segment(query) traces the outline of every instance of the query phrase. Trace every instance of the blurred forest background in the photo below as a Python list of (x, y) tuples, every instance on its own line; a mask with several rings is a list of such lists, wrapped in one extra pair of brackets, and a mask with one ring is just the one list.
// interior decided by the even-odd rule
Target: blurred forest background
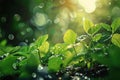
[[(89, 19), (93, 21), (95, 23), (100, 23), (102, 22), (110, 24), (115, 18), (120, 17), (120, 1), (118, 0), (95, 0), (91, 1), (91, 0), (86, 0), (89, 2), (84, 5), (82, 4), (82, 0), (0, 0), (0, 41), (4, 40), (5, 39), (7, 40), (9, 45), (15, 45), (13, 46), (20, 45), (27, 45), (32, 42), (36, 40), (39, 36), (45, 34), (49, 34), (49, 42), (53, 42), (51, 43), (54, 44), (58, 42), (62, 42), (62, 39), (63, 35), (67, 29), (72, 29), (79, 34), (79, 35), (84, 33), (82, 26), (82, 20), (84, 17)], [(93, 6), (93, 8), (91, 7), (89, 6)]]

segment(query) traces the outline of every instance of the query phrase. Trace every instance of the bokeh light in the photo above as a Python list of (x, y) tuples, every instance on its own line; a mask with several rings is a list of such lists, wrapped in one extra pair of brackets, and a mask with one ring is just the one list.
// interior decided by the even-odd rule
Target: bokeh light
[(95, 11), (96, 7), (96, 3), (95, 5), (96, 1), (97, 0), (79, 0), (79, 4), (84, 8), (87, 13), (91, 13)]

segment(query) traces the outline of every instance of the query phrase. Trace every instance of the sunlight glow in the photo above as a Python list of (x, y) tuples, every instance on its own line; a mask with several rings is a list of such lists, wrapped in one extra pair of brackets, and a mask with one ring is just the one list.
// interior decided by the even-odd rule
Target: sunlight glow
[(87, 13), (91, 13), (95, 11), (96, 7), (96, 3), (95, 5), (96, 1), (97, 0), (79, 0), (79, 4), (84, 8)]

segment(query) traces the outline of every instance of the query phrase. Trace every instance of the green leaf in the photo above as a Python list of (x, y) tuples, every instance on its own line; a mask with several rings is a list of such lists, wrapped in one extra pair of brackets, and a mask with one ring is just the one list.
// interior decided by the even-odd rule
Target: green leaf
[(113, 44), (119, 47), (120, 47), (120, 34), (115, 34), (113, 35), (111, 40)]
[(99, 24), (105, 29), (108, 31), (111, 31), (111, 29), (110, 25), (103, 23)]
[(91, 63), (89, 62), (87, 62), (87, 68), (90, 69), (91, 65)]
[(63, 63), (61, 57), (59, 56), (53, 56), (49, 59), (48, 64), (48, 70), (51, 71), (55, 72), (60, 70), (62, 63)]
[(96, 24), (96, 25), (91, 27), (88, 31), (88, 33), (93, 35), (98, 32), (101, 28), (102, 27), (98, 24)]
[(42, 36), (37, 39), (35, 43), (37, 47), (41, 46), (43, 42), (44, 43), (48, 38), (48, 35), (47, 34), (43, 36)]
[(77, 54), (82, 55), (86, 53), (86, 49), (85, 44), (84, 42), (79, 42), (81, 43), (76, 43), (74, 46), (75, 49)]
[(74, 53), (73, 55), (70, 51), (66, 51), (64, 54), (64, 58), (65, 58), (63, 62), (64, 67), (65, 67), (69, 64), (72, 59), (74, 55)]
[(70, 30), (67, 30), (65, 34), (64, 35), (63, 39), (65, 43), (70, 44), (71, 44), (75, 43), (77, 36), (77, 35), (74, 31)]
[(17, 73), (18, 70), (16, 70), (17, 68), (16, 64), (17, 65), (16, 61), (17, 57), (13, 56), (10, 56), (9, 54), (9, 56), (4, 59), (5, 60), (0, 61), (0, 74), (4, 74), (4, 76), (9, 75), (15, 75), (13, 74)]
[(88, 30), (95, 25), (90, 21), (91, 20), (85, 19), (83, 21), (83, 26), (84, 30), (88, 35)]
[(93, 38), (93, 41), (97, 42), (97, 41), (101, 39), (102, 35), (103, 34), (98, 33), (100, 34), (96, 34)]
[[(118, 68), (120, 67), (119, 56), (120, 56), (119, 51), (120, 53), (120, 48), (114, 45), (109, 45), (111, 46), (106, 46), (109, 48), (106, 48), (107, 52), (104, 53), (104, 51), (95, 52), (94, 54), (91, 54), (92, 58), (96, 61), (102, 64), (109, 66), (109, 67)], [(105, 53), (109, 54), (107, 55), (105, 55)]]
[(49, 43), (47, 41), (43, 43), (39, 48), (40, 52), (45, 53), (47, 53), (49, 49)]
[(20, 48), (20, 46), (16, 46), (15, 48), (14, 46), (10, 52), (12, 53), (17, 52)]
[(19, 63), (20, 69), (22, 72), (26, 72), (24, 71), (29, 72), (30, 72), (30, 73), (36, 70), (39, 64), (40, 64), (39, 57), (37, 53), (30, 53), (27, 57), (27, 58), (23, 60)]
[(5, 46), (7, 44), (7, 40), (4, 40), (0, 42), (0, 46)]
[(26, 72), (22, 72), (20, 75), (18, 80), (30, 80), (32, 78), (31, 74)]
[(120, 18), (118, 18), (114, 20), (111, 25), (112, 29), (112, 33), (114, 33), (120, 26)]
[(118, 67), (119, 69), (120, 65), (120, 60), (119, 62), (120, 56), (120, 47), (114, 45), (111, 45), (108, 47), (108, 51), (111, 61), (110, 60), (111, 66)]
[(33, 68), (37, 67), (39, 63), (40, 63), (38, 54), (36, 53), (37, 54), (31, 53), (28, 58), (27, 67), (28, 68)]
[(52, 52), (56, 54), (60, 54), (64, 53), (67, 49), (67, 44), (63, 43), (57, 43), (53, 48), (52, 46), (51, 52)]

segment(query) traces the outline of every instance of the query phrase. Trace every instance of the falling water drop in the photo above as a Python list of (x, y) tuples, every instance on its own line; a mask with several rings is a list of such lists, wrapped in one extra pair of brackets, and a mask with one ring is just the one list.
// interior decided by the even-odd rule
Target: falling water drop
[(1, 17), (1, 21), (2, 23), (6, 22), (6, 17)]
[(108, 53), (104, 53), (105, 56), (108, 56), (110, 54)]
[(83, 76), (82, 72), (81, 74), (80, 72), (80, 76)]
[(44, 3), (39, 3), (41, 4), (37, 7), (42, 8), (44, 7)]
[(25, 42), (21, 42), (20, 41), (19, 46), (27, 46), (27, 43)]
[(37, 77), (37, 74), (36, 73), (32, 73), (32, 77), (35, 78)]
[(31, 28), (27, 28), (26, 30), (27, 32), (31, 32), (32, 29)]
[(49, 19), (46, 21), (50, 24), (53, 22), (51, 21), (53, 20)]
[(44, 78), (40, 77), (36, 80), (44, 80)]
[(80, 77), (76, 76), (74, 76), (72, 80), (80, 80)]
[(65, 0), (59, 0), (60, 5), (61, 4), (65, 4)]
[(76, 71), (75, 76), (78, 76), (81, 75), (77, 72)]
[(14, 39), (14, 35), (13, 34), (9, 34), (8, 37), (9, 40), (13, 40)]
[(25, 35), (25, 31), (24, 33), (22, 30), (21, 35)]
[(50, 79), (52, 79), (52, 76), (50, 75), (46, 76)]
[(88, 78), (89, 77), (85, 76), (84, 79), (87, 80)]
[(29, 40), (25, 39), (25, 42), (28, 43), (28, 41)]
[(33, 42), (34, 41), (37, 39), (33, 38)]
[(59, 23), (60, 21), (59, 17), (58, 19), (57, 17), (54, 21), (55, 24)]

